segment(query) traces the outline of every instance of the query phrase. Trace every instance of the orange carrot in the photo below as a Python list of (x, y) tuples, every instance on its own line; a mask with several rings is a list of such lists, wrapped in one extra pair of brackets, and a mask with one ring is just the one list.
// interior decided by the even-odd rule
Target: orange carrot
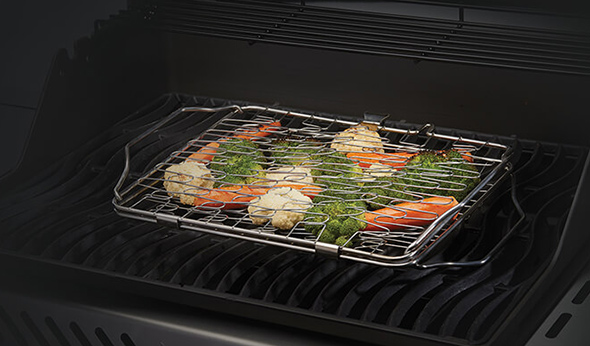
[[(345, 155), (350, 159), (357, 162), (361, 167), (366, 168), (370, 167), (373, 164), (379, 164), (394, 167), (403, 167), (407, 162), (410, 159), (418, 153), (399, 152), (391, 153), (360, 152), (350, 152)], [(465, 152), (460, 155), (469, 162), (474, 162), (470, 152)]]
[(199, 194), (194, 199), (193, 205), (204, 207), (212, 207), (224, 209), (238, 209), (247, 207), (247, 203), (259, 196), (266, 194), (271, 188), (285, 187), (289, 187), (293, 189), (298, 190), (304, 195), (313, 198), (323, 190), (320, 187), (313, 185), (283, 183), (275, 185), (271, 187), (263, 186), (241, 185), (222, 187), (217, 189), (207, 190), (202, 190), (203, 194)]
[(345, 155), (349, 158), (354, 161), (358, 161), (358, 163), (361, 167), (366, 168), (370, 167), (373, 164), (378, 164), (387, 165), (393, 167), (400, 167), (404, 166), (409, 159), (417, 153), (408, 153), (404, 152), (396, 153), (382, 153), (368, 152), (364, 153), (350, 152)]
[(257, 129), (248, 129), (241, 131), (237, 134), (233, 136), (234, 138), (247, 139), (253, 140), (257, 138), (265, 137), (270, 135), (280, 127), (281, 125), (280, 121), (275, 121), (268, 124), (263, 124)]
[[(276, 121), (269, 124), (263, 124), (257, 130), (252, 129), (248, 129), (233, 136), (235, 138), (254, 140), (258, 138), (269, 136), (276, 128), (281, 126), (280, 121)], [(212, 160), (216, 152), (220, 145), (220, 143), (228, 140), (227, 138), (223, 138), (217, 142), (213, 142), (209, 143), (205, 146), (200, 148), (196, 153), (191, 154), (188, 158), (206, 163)]]
[(442, 214), (458, 204), (454, 197), (430, 197), (418, 202), (406, 202), (397, 204), (391, 207), (388, 207), (364, 213), (367, 223), (364, 231), (374, 231), (397, 230), (404, 229), (404, 226), (424, 226), (429, 224)]
[(188, 159), (191, 159), (199, 161), (203, 161), (206, 163), (212, 160), (216, 151), (217, 147), (218, 149), (220, 145), (218, 142), (213, 142), (209, 143), (205, 146), (201, 148), (195, 153), (191, 154)]

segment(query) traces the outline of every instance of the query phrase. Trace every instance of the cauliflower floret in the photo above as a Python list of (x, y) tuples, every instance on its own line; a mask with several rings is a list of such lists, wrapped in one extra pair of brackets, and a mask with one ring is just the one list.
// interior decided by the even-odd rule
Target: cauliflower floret
[(313, 178), (311, 174), (311, 168), (307, 167), (299, 166), (287, 166), (283, 167), (276, 167), (268, 169), (266, 177), (270, 182), (275, 182), (279, 183), (284, 182), (288, 182), (294, 184), (313, 184)]
[(288, 230), (292, 228), (304, 218), (305, 211), (311, 206), (312, 202), (310, 198), (302, 194), (298, 191), (288, 187), (282, 187), (269, 190), (266, 194), (256, 198), (248, 208), (249, 215), (253, 223), (257, 225), (262, 225), (267, 223), (270, 218), (272, 226), (282, 230)]
[(387, 165), (380, 164), (376, 163), (378, 164), (373, 164), (364, 170), (364, 171), (372, 176), (377, 177), (383, 177), (392, 176), (395, 170), (391, 167)]
[(366, 126), (358, 125), (347, 129), (335, 135), (330, 147), (341, 152), (356, 152), (360, 151), (384, 153), (382, 139), (376, 131), (369, 130)]
[(181, 203), (185, 204), (192, 205), (195, 197), (188, 194), (189, 193), (194, 193), (203, 190), (201, 188), (212, 188), (214, 183), (213, 179), (207, 179), (212, 177), (211, 171), (205, 167), (202, 163), (191, 161), (184, 161), (183, 163), (172, 165), (166, 169), (164, 176), (165, 181), (162, 183), (170, 196), (180, 198)]

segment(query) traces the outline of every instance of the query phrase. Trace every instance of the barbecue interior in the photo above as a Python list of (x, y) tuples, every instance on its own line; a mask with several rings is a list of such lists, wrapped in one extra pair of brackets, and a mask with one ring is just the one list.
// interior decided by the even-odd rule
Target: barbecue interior
[[(343, 260), (337, 260), (286, 249), (122, 218), (115, 213), (111, 204), (112, 190), (121, 172), (124, 155), (121, 148), (159, 119), (181, 106), (222, 106), (230, 103), (223, 100), (172, 94), (163, 96), (148, 106), (124, 119), (74, 152), (42, 170), (19, 191), (2, 197), (0, 211), (0, 249), (7, 252), (72, 265), (79, 269), (121, 274), (130, 281), (140, 278), (163, 285), (170, 296), (181, 289), (194, 295), (186, 304), (199, 304), (197, 288), (258, 304), (287, 308), (294, 317), (300, 310), (337, 318), (346, 323), (365, 322), (370, 326), (386, 327), (392, 330), (411, 330), (443, 338), (449, 336), (470, 342), (485, 341), (548, 265), (559, 241), (587, 155), (586, 148), (501, 137), (448, 129), (437, 129), (442, 132), (508, 144), (518, 143), (521, 151), (514, 166), (518, 198), (526, 214), (525, 221), (491, 261), (481, 267), (416, 269), (408, 268), (386, 268)], [(509, 191), (503, 187), (496, 196), (465, 222), (464, 226), (439, 258), (446, 261), (476, 259), (485, 254), (515, 224), (518, 214), (512, 205)], [(162, 129), (156, 139), (133, 148), (130, 178), (136, 179), (163, 160), (162, 153), (174, 151), (197, 133), (212, 126), (217, 118), (201, 118), (191, 129), (176, 122)], [(410, 124), (396, 123), (401, 127), (413, 128)]]

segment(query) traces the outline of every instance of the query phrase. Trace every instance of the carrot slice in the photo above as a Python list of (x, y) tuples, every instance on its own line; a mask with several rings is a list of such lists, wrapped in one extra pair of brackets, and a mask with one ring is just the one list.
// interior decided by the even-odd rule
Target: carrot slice
[(417, 153), (408, 153), (404, 152), (396, 153), (376, 153), (372, 152), (362, 153), (350, 152), (345, 155), (350, 159), (357, 162), (361, 167), (366, 168), (370, 167), (373, 164), (380, 164), (389, 166), (394, 167), (403, 167), (410, 158)]
[[(257, 138), (265, 137), (270, 135), (276, 128), (281, 126), (280, 121), (276, 121), (271, 123), (262, 125), (256, 130), (252, 129), (248, 129), (243, 132), (232, 137), (235, 138), (253, 140)], [(227, 141), (227, 139), (225, 138), (218, 141), (209, 143), (205, 146), (200, 148), (196, 153), (191, 154), (188, 158), (190, 159), (207, 163), (212, 160), (219, 147), (221, 142)]]
[(207, 163), (213, 159), (214, 155), (221, 144), (217, 142), (212, 142), (210, 143), (209, 143), (205, 146), (201, 148), (195, 153), (191, 154), (188, 158), (194, 160), (201, 161), (205, 161), (203, 162)]
[(424, 226), (429, 224), (444, 213), (458, 204), (454, 197), (431, 197), (418, 202), (406, 202), (397, 204), (391, 207), (388, 207), (365, 213), (367, 225), (363, 231), (375, 231), (398, 230), (407, 228), (403, 226)]
[[(370, 167), (373, 164), (379, 164), (394, 167), (402, 167), (406, 165), (407, 161), (418, 153), (398, 152), (393, 153), (355, 152), (349, 152), (345, 155), (350, 159), (358, 163), (361, 167), (366, 168)], [(470, 152), (462, 152), (461, 155), (466, 161), (473, 163), (473, 158)]]
[(276, 128), (281, 126), (280, 121), (275, 121), (268, 124), (263, 124), (257, 129), (247, 129), (233, 136), (234, 138), (247, 139), (253, 140), (257, 138), (266, 137), (270, 135), (278, 129)]
[(289, 187), (293, 189), (298, 190), (304, 195), (313, 199), (318, 194), (323, 190), (319, 187), (314, 185), (296, 184), (284, 183), (286, 184), (278, 184), (271, 187), (260, 187), (244, 185), (228, 186), (210, 190), (202, 190), (203, 194), (199, 194), (194, 199), (193, 205), (201, 207), (221, 208), (225, 210), (230, 209), (238, 209), (247, 207), (247, 204), (257, 197), (266, 194), (271, 188), (285, 187)]

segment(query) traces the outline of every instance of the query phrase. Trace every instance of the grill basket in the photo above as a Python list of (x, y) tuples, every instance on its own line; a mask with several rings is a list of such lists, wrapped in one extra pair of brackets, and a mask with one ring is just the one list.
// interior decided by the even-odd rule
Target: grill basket
[[(483, 264), (490, 258), (517, 225), (480, 261), (423, 264), (424, 259), (476, 209), (510, 173), (512, 148), (501, 144), (435, 133), (433, 125), (427, 124), (418, 131), (384, 126), (384, 117), (366, 114), (362, 123), (325, 116), (253, 105), (241, 106), (234, 105), (220, 108), (188, 107), (179, 109), (162, 119), (125, 147), (125, 168), (115, 188), (113, 203), (118, 214), (135, 219), (163, 224), (176, 228), (201, 231), (335, 257), (386, 266), (412, 266), (425, 267), (451, 265), (462, 266)], [(131, 147), (158, 133), (167, 125), (220, 115), (220, 120), (201, 133), (190, 134), (192, 139), (178, 150), (161, 155), (168, 155), (136, 180), (129, 178)], [(332, 240), (325, 242), (335, 221), (318, 207), (333, 203), (345, 203), (346, 209), (339, 220), (361, 225), (358, 230), (342, 236), (337, 245)], [(275, 210), (267, 206), (254, 207), (264, 193), (271, 191), (282, 197), (294, 189), (313, 199), (299, 198)], [(409, 160), (416, 154), (426, 152), (435, 155), (461, 155), (429, 166), (414, 164)], [(287, 220), (295, 225), (281, 230), (273, 226), (274, 216)], [(189, 173), (181, 167), (188, 164), (201, 173)], [(245, 162), (257, 168), (244, 175)], [(524, 218), (513, 193), (513, 203)], [(236, 160), (240, 155), (249, 157), (243, 161)], [(378, 132), (381, 137), (374, 137), (372, 131)], [(373, 210), (364, 210), (367, 203)], [(227, 170), (238, 172), (230, 175)]]

